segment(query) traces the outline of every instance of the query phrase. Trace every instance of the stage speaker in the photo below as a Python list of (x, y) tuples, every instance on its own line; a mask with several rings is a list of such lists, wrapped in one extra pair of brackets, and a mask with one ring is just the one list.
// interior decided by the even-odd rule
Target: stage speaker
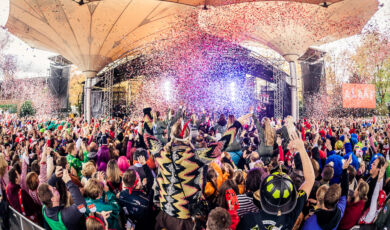
[(323, 116), (324, 112), (322, 109), (324, 107), (319, 105), (324, 103), (323, 99), (326, 94), (326, 89), (325, 64), (323, 60), (314, 63), (310, 62), (301, 62), (302, 78), (303, 90), (303, 94), (304, 116), (309, 117), (318, 116), (322, 114)]
[(66, 109), (68, 106), (68, 90), (69, 80), (70, 70), (70, 66), (51, 65), (50, 68), (50, 76), (48, 79), (48, 85), (51, 92), (54, 97), (57, 101), (58, 103), (59, 109)]
[(301, 65), (302, 73), (303, 85), (304, 93), (318, 93), (320, 90), (322, 84), (325, 79), (324, 78), (325, 74), (324, 73), (324, 63), (322, 62), (317, 63), (313, 64), (305, 62), (302, 62)]

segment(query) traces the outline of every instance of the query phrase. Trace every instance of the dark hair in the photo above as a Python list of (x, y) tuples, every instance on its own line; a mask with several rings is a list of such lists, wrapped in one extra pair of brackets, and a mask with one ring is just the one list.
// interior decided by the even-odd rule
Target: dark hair
[(137, 160), (140, 156), (144, 156), (146, 161), (148, 159), (148, 155), (146, 149), (141, 148), (137, 148), (134, 154), (134, 159)]
[(62, 156), (58, 158), (57, 158), (56, 162), (56, 166), (60, 166), (65, 169), (67, 165), (68, 161), (67, 163), (66, 157)]
[(252, 192), (252, 193), (256, 191), (260, 188), (262, 174), (260, 169), (256, 168), (255, 168), (253, 169), (252, 169), (248, 172), (246, 180), (246, 191), (248, 192)]
[(44, 184), (40, 184), (38, 188), (38, 196), (40, 201), (45, 205), (50, 208), (52, 207), (52, 203), (51, 198), (53, 195), (49, 188), (49, 185), (46, 183), (42, 183)]
[(334, 174), (334, 170), (333, 167), (329, 166), (325, 166), (322, 173), (322, 179), (327, 182), (331, 180), (332, 179)]
[(136, 180), (136, 171), (133, 169), (128, 169), (128, 171), (127, 169), (123, 175), (123, 182), (125, 186), (130, 186), (134, 185), (134, 184)]
[(32, 171), (38, 174), (39, 176), (40, 172), (40, 167), (38, 161), (39, 160), (34, 160), (31, 165), (31, 171)]
[(380, 156), (376, 159), (379, 159), (379, 161), (377, 165), (378, 170), (379, 169), (383, 167), (386, 161), (384, 157)]
[(219, 191), (217, 199), (217, 206), (227, 209), (229, 208), (228, 205), (226, 198), (225, 193), (228, 189), (233, 189), (236, 194), (238, 194), (239, 190), (238, 187), (233, 180), (229, 179), (223, 183), (219, 189)]
[(15, 167), (14, 167), (8, 172), (9, 180), (12, 184), (16, 184), (16, 180), (18, 176), (17, 169), (16, 171)]
[(208, 216), (207, 227), (207, 229), (212, 230), (225, 230), (230, 229), (231, 223), (232, 223), (230, 215), (227, 210), (223, 208), (217, 207), (210, 212)]
[(349, 180), (349, 184), (351, 184), (354, 180), (355, 177), (357, 173), (355, 168), (351, 165), (349, 165), (347, 169), (348, 176)]

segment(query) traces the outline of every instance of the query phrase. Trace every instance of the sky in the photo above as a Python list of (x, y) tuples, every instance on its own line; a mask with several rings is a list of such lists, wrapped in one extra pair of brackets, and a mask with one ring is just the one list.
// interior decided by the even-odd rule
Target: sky
[[(0, 50), (4, 54), (14, 55), (16, 57), (17, 61), (18, 70), (16, 74), (18, 78), (30, 77), (47, 76), (50, 65), (49, 57), (57, 54), (45, 51), (32, 48), (21, 40), (12, 35), (11, 36), (11, 40), (4, 50)], [(340, 75), (344, 74), (342, 67), (342, 61), (337, 58), (346, 50), (353, 52), (360, 42), (360, 36), (359, 35), (340, 40), (317, 47), (329, 53), (336, 58), (334, 63), (338, 68), (337, 74)], [(363, 30), (365, 32), (374, 28), (376, 30), (390, 39), (390, 0), (378, 0), (383, 5), (371, 19)], [(0, 26), (4, 26), (6, 19), (5, 15), (8, 13), (8, 0), (0, 0)], [(274, 56), (277, 57), (278, 55), (276, 52), (260, 50), (258, 51), (270, 57)], [(0, 28), (0, 41), (4, 38), (6, 31)], [(2, 74), (0, 71), (0, 80), (2, 80)]]

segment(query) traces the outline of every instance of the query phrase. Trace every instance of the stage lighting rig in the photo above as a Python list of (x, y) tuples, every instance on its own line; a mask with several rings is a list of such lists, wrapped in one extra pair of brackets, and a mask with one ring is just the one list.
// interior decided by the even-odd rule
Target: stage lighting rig
[(103, 1), (101, 0), (71, 0), (79, 4), (80, 5), (88, 4), (89, 3)]

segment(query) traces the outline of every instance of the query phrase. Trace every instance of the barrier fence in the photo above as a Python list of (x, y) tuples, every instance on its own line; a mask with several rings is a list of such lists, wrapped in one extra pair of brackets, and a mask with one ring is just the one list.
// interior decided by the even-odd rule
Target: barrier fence
[(10, 206), (9, 205), (10, 211), (10, 230), (46, 230), (33, 222), (18, 212)]

